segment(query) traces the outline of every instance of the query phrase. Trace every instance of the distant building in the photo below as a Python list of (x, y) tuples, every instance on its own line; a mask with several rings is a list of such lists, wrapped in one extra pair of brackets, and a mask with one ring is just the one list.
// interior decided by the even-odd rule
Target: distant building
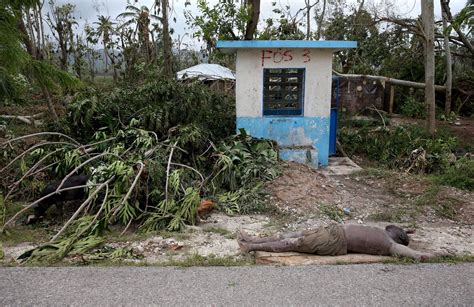
[(351, 41), (295, 41), (218, 41), (217, 47), (237, 53), (236, 68), (236, 102), (237, 128), (244, 128), (251, 136), (275, 140), (280, 148), (280, 157), (284, 160), (306, 163), (314, 167), (328, 164), (330, 136), (332, 65), (332, 58), (333, 52), (343, 49), (355, 48), (358, 43)]
[(229, 68), (216, 64), (199, 64), (182, 70), (177, 73), (177, 80), (183, 80), (181, 81), (192, 80), (198, 80), (208, 84), (210, 88), (233, 95), (233, 91), (235, 87), (235, 74)]

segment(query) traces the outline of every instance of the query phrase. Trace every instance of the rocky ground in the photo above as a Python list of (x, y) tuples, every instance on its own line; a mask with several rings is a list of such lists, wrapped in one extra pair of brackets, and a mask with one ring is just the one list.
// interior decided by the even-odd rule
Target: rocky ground
[[(474, 255), (473, 229), (474, 213), (474, 193), (448, 187), (433, 186), (427, 179), (402, 173), (398, 173), (376, 170), (362, 170), (349, 160), (340, 159), (332, 160), (330, 167), (317, 170), (295, 163), (285, 164), (281, 176), (267, 184), (268, 201), (279, 208), (278, 213), (238, 216), (231, 217), (219, 212), (214, 212), (197, 226), (190, 226), (182, 233), (166, 233), (145, 237), (126, 237), (111, 240), (105, 245), (110, 248), (122, 248), (132, 250), (134, 255), (138, 255), (141, 263), (165, 263), (171, 261), (180, 261), (194, 255), (205, 257), (229, 258), (236, 259), (241, 258), (235, 237), (240, 228), (255, 234), (268, 234), (278, 231), (307, 229), (330, 223), (356, 223), (383, 227), (388, 224), (393, 223), (413, 230), (411, 247), (421, 250), (446, 250), (461, 255)], [(34, 245), (30, 243), (23, 243), (19, 245), (4, 245), (4, 263), (13, 263), (16, 257)], [(77, 258), (68, 259), (74, 262)]]

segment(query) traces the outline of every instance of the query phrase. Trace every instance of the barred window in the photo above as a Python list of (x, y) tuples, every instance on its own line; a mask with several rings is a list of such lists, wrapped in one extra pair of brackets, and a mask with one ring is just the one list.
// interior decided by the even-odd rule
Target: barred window
[(283, 68), (281, 69), (264, 69), (263, 109), (263, 115), (303, 115), (304, 88), (304, 82), (305, 68)]

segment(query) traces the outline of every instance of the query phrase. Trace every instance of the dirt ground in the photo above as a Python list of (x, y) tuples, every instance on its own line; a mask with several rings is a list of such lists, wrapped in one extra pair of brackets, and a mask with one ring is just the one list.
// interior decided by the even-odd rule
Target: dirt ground
[[(113, 240), (105, 245), (114, 248), (132, 248), (134, 253), (143, 257), (140, 261), (144, 263), (165, 263), (169, 261), (179, 261), (196, 254), (205, 257), (240, 257), (236, 237), (237, 232), (242, 229), (254, 234), (269, 234), (277, 231), (300, 230), (333, 223), (354, 223), (383, 227), (388, 224), (393, 223), (413, 230), (410, 247), (421, 250), (446, 250), (461, 255), (474, 254), (473, 230), (474, 212), (474, 193), (464, 191), (448, 187), (435, 188), (425, 179), (412, 175), (374, 170), (360, 170), (351, 164), (343, 168), (336, 160), (331, 160), (331, 167), (315, 170), (304, 165), (293, 163), (285, 163), (281, 176), (266, 185), (266, 189), (269, 194), (268, 200), (280, 209), (281, 214), (262, 214), (230, 217), (222, 213), (216, 212), (196, 226), (190, 226), (182, 233), (175, 234), (169, 233), (143, 238)], [(26, 250), (32, 247), (28, 242), (15, 246), (4, 246), (5, 262), (11, 261)]]

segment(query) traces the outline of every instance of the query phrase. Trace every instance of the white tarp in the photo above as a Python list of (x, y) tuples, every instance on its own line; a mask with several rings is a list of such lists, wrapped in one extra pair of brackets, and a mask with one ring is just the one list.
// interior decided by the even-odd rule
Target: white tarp
[(235, 80), (235, 74), (229, 69), (220, 65), (216, 64), (198, 64), (198, 65), (182, 70), (177, 73), (177, 80), (183, 80), (196, 78), (200, 80)]

